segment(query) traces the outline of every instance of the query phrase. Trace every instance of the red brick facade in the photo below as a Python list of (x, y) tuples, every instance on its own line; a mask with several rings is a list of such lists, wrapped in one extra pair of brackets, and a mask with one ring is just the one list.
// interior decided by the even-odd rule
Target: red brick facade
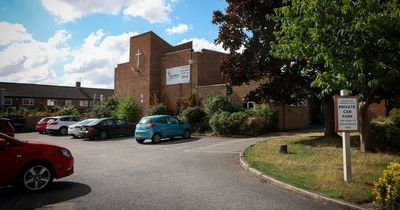
[[(185, 43), (177, 46), (173, 46), (169, 44), (152, 32), (148, 32), (131, 38), (130, 43), (130, 59), (128, 63), (119, 64), (115, 70), (115, 95), (119, 97), (131, 95), (138, 101), (142, 110), (144, 110), (156, 103), (164, 103), (171, 111), (175, 111), (187, 100), (193, 95), (199, 95), (201, 87), (205, 85), (224, 84), (224, 82), (219, 71), (219, 67), (220, 59), (226, 54), (209, 50), (203, 50), (200, 52), (194, 52), (192, 46), (192, 42)], [(167, 69), (183, 66), (189, 66), (189, 83), (167, 85)], [(139, 59), (138, 65), (138, 52), (140, 52)]]

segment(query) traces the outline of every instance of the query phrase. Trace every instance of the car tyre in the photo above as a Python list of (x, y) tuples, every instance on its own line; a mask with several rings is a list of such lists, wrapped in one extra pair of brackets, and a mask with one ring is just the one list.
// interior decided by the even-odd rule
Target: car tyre
[(59, 131), (60, 135), (64, 135), (63, 136), (68, 134), (68, 129), (65, 127), (61, 127)]
[(35, 191), (40, 191), (46, 188), (50, 185), (52, 184), (54, 176), (53, 173), (52, 169), (48, 164), (40, 163), (35, 163), (37, 164), (32, 164), (22, 170), (19, 180), (19, 186), (25, 190), (34, 192)]
[(99, 135), (99, 139), (103, 140), (107, 138), (108, 136), (107, 132), (105, 131), (100, 131)]
[(143, 144), (145, 140), (146, 139), (136, 139), (136, 140), (139, 144)]
[(190, 139), (191, 138), (191, 134), (190, 130), (185, 130), (183, 134), (183, 138), (186, 139)]
[(152, 142), (155, 143), (160, 143), (161, 141), (161, 135), (158, 133), (157, 133), (153, 135), (152, 138)]

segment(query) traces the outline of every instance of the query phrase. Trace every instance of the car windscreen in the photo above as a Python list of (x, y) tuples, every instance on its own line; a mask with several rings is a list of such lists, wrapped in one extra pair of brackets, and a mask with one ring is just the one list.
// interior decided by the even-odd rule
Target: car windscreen
[(138, 123), (141, 124), (147, 124), (152, 122), (151, 119), (152, 118), (147, 117), (146, 118), (142, 118), (140, 122)]
[(100, 122), (104, 120), (105, 119), (96, 119), (86, 124), (87, 125), (89, 126), (96, 125)]

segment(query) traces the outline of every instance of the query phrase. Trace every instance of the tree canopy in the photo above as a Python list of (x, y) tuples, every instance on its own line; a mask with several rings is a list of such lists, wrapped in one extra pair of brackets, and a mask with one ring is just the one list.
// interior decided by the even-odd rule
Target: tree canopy
[(272, 54), (283, 59), (293, 59), (298, 60), (305, 59), (312, 65), (323, 65), (324, 70), (319, 72), (312, 85), (320, 89), (320, 96), (336, 93), (338, 89), (350, 89), (353, 95), (358, 95), (361, 102), (360, 110), (361, 120), (361, 148), (364, 152), (368, 138), (368, 116), (367, 110), (370, 104), (398, 93), (400, 85), (398, 81), (400, 77), (400, 10), (399, 3), (395, 0), (365, 0), (361, 1), (343, 0), (332, 1), (328, 0), (297, 0), (291, 1), (288, 5), (275, 9), (276, 15), (267, 17), (276, 21), (282, 27), (274, 33), (276, 37), (271, 46)]
[(270, 54), (271, 47), (270, 42), (275, 40), (274, 31), (279, 28), (279, 24), (271, 19), (267, 19), (265, 15), (270, 15), (274, 14), (274, 9), (279, 8), (283, 5), (282, 1), (264, 0), (266, 1), (231, 0), (227, 0), (228, 5), (224, 12), (220, 11), (214, 11), (212, 23), (219, 25), (219, 32), (215, 42), (221, 43), (224, 49), (230, 52), (228, 56), (223, 60), (220, 69), (229, 84), (237, 86), (254, 81), (265, 81), (262, 85), (248, 95), (249, 99), (258, 102), (269, 102), (273, 101), (278, 104), (291, 104), (303, 99), (306, 94), (312, 93), (310, 86), (316, 75), (314, 71), (303, 71), (303, 67), (307, 64), (306, 60), (300, 60), (284, 59), (275, 57)]

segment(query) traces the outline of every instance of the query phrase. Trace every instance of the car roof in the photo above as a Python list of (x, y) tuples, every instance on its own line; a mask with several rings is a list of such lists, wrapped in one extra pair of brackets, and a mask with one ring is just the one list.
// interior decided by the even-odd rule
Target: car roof
[(167, 117), (174, 117), (171, 115), (153, 115), (144, 117), (145, 118), (154, 118)]

